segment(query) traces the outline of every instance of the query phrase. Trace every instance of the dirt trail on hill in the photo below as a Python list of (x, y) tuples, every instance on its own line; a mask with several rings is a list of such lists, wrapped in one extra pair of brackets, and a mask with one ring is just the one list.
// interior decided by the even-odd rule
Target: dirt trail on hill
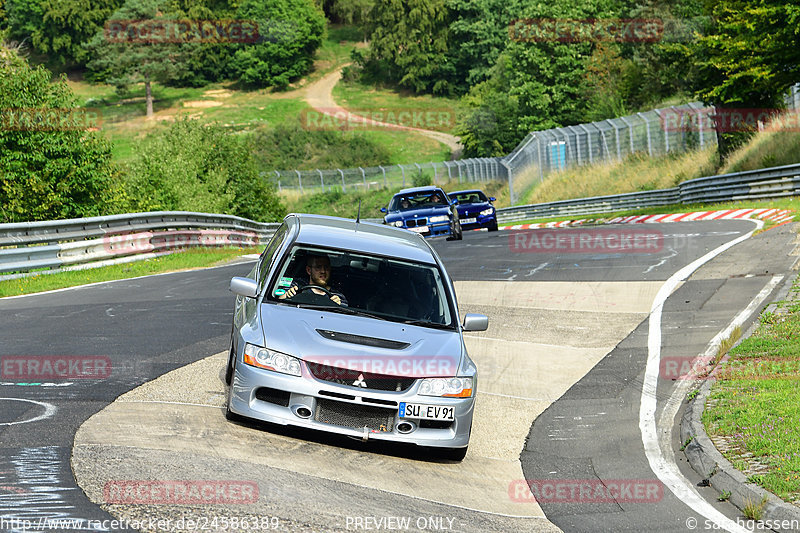
[(412, 131), (443, 143), (450, 148), (452, 159), (459, 158), (463, 148), (458, 137), (446, 133), (406, 126), (376, 121), (358, 115), (352, 114), (335, 102), (332, 95), (333, 88), (343, 75), (341, 69), (327, 75), (305, 88), (305, 101), (318, 112), (331, 116), (346, 117), (347, 123), (360, 122), (370, 126), (390, 129)]

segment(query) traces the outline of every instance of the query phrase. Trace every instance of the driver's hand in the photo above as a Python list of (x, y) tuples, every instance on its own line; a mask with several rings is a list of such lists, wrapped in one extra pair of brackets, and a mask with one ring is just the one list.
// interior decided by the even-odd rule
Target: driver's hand
[(338, 305), (341, 305), (341, 298), (337, 295), (332, 295), (330, 298), (332, 301)]
[(298, 288), (296, 288), (298, 287), (293, 285), (286, 291), (282, 297), (283, 298), (291, 298), (295, 296), (297, 292)]

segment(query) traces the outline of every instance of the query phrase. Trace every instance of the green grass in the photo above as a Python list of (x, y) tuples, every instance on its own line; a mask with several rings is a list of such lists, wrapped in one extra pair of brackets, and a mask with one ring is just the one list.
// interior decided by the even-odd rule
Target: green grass
[[(780, 312), (761, 320), (753, 335), (731, 350), (729, 361), (721, 367), (718, 380), (712, 388), (703, 418), (706, 429), (710, 435), (726, 437), (730, 447), (722, 453), (742, 470), (757, 465), (760, 470), (749, 478), (785, 500), (795, 502), (800, 499), (800, 370), (800, 299), (791, 299), (780, 303)], [(800, 283), (796, 280), (791, 293), (796, 298), (800, 293)]]
[(259, 252), (259, 248), (223, 248), (217, 249), (195, 248), (152, 259), (117, 265), (89, 269), (37, 275), (17, 279), (0, 281), (0, 297), (28, 294), (98, 282), (130, 278), (153, 274), (213, 266), (224, 263), (245, 254)]
[[(338, 104), (358, 114), (363, 114), (374, 119), (396, 124), (449, 133), (453, 132), (462, 111), (458, 100), (426, 95), (416, 95), (407, 90), (399, 89), (378, 88), (358, 82), (347, 82), (343, 80), (334, 87), (333, 96)], [(408, 113), (414, 113), (411, 119)], [(405, 116), (399, 114), (406, 111)]]

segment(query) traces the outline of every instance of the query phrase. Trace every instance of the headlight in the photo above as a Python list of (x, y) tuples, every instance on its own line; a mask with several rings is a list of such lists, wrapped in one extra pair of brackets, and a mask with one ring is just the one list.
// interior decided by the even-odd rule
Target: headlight
[(429, 222), (432, 223), (436, 223), (449, 221), (449, 217), (447, 216), (443, 215), (441, 216), (434, 216), (429, 218)]
[(278, 352), (255, 346), (256, 345), (246, 344), (244, 352), (244, 362), (249, 365), (295, 376), (301, 376), (301, 371), (300, 360), (294, 357)]
[(397, 227), (401, 227), (403, 226), (403, 222), (400, 220), (393, 222), (393, 225)]
[(427, 378), (422, 380), (418, 392), (419, 395), (444, 397), (471, 397), (473, 389), (473, 378), (469, 377), (456, 377), (452, 378)]
[(492, 208), (488, 208), (488, 209), (481, 211), (480, 214), (481, 216), (485, 216), (490, 215), (494, 212), (494, 209)]

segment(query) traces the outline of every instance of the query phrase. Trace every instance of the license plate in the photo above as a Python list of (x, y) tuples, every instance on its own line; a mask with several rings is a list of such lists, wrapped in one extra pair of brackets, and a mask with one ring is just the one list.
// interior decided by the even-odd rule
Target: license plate
[(464, 224), (472, 223), (476, 222), (476, 218), (463, 218), (462, 220), (461, 218), (461, 223)]
[(419, 227), (415, 227), (407, 228), (410, 230), (414, 232), (421, 233), (427, 232), (428, 230), (428, 226), (417, 226)]
[(402, 402), (399, 405), (399, 416), (402, 418), (411, 418), (427, 420), (454, 421), (454, 406), (440, 406), (413, 404)]

